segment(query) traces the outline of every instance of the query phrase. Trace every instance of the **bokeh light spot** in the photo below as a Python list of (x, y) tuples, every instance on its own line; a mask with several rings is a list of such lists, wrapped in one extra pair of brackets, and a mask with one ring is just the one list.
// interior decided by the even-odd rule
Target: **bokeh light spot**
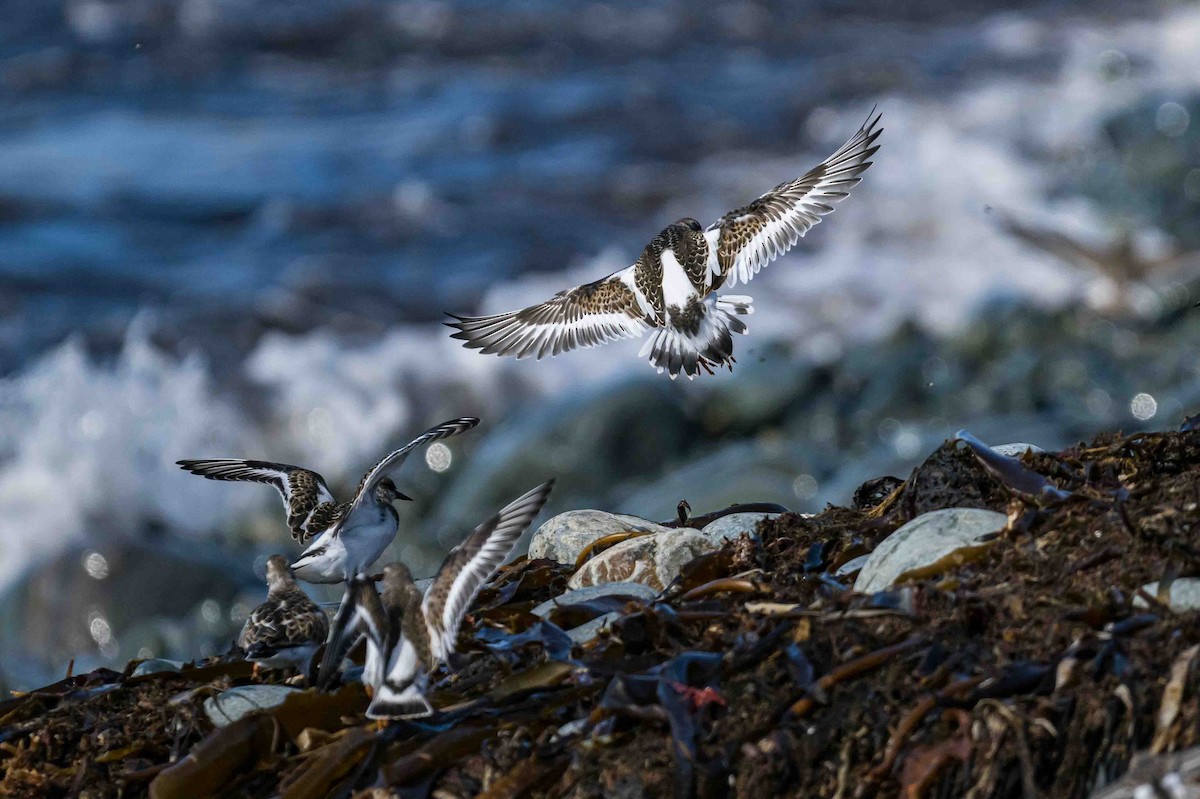
[(440, 473), (444, 472), (450, 468), (452, 461), (452, 453), (448, 446), (440, 442), (435, 442), (427, 448), (425, 455), (425, 460), (427, 465), (432, 471)]
[(1135, 418), (1141, 421), (1145, 421), (1154, 417), (1157, 412), (1157, 402), (1154, 397), (1147, 393), (1142, 392), (1135, 395), (1132, 399), (1130, 405), (1131, 412)]

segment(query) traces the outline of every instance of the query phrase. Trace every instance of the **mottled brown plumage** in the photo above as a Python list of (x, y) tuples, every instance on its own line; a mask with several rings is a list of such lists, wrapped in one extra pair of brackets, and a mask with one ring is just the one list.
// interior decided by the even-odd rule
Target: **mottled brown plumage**
[(214, 480), (256, 482), (274, 486), (283, 499), (288, 525), (294, 539), (302, 542), (321, 532), (344, 514), (348, 506), (335, 501), (323, 477), (316, 472), (300, 467), (268, 461), (235, 459), (178, 460), (177, 465), (193, 474)]
[(286, 558), (279, 554), (269, 557), (267, 564), (267, 583), (269, 587), (267, 600), (253, 610), (245, 623), (238, 639), (238, 644), (252, 660), (268, 660), (294, 648), (318, 646), (325, 641), (329, 631), (328, 617), (299, 587), (293, 577)]
[[(548, 301), (516, 311), (480, 317), (454, 316), (452, 337), (486, 354), (542, 358), (580, 347), (592, 347), (615, 339), (642, 336), (649, 329), (653, 335), (638, 355), (673, 378), (682, 373), (689, 377), (733, 363), (733, 335), (747, 332), (742, 317), (753, 313), (750, 296), (713, 296), (716, 290), (749, 281), (760, 269), (792, 246), (859, 182), (877, 148), (879, 117), (873, 114), (853, 136), (829, 158), (799, 178), (785, 182), (745, 206), (727, 214), (705, 230), (695, 219), (684, 218), (664, 229), (647, 244), (633, 265), (595, 282), (556, 294)], [(594, 302), (600, 285), (620, 295), (620, 302)]]

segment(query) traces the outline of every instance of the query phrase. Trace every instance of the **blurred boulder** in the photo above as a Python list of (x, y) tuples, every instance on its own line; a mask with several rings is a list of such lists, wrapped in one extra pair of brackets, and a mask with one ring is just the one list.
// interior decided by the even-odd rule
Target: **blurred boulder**
[(171, 540), (152, 542), (126, 540), (72, 548), (32, 568), (0, 596), (0, 650), (6, 653), (2, 667), (12, 687), (39, 685), (62, 676), (73, 657), (76, 672), (133, 659), (164, 656), (186, 661), (226, 649), (241, 627), (237, 605), (265, 595), (265, 589), (253, 573), (253, 558), (229, 552), (214, 544)]

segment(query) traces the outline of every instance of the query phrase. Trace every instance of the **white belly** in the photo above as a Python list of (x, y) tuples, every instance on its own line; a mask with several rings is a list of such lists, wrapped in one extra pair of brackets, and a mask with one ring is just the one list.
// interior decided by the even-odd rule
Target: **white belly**
[(663, 296), (665, 306), (683, 308), (697, 293), (683, 268), (679, 263), (672, 250), (668, 249), (662, 252), (661, 257), (663, 276)]
[(347, 568), (351, 574), (361, 573), (377, 560), (394, 538), (397, 532), (397, 524), (394, 516), (381, 510), (377, 513), (368, 514), (367, 518), (342, 529), (339, 536), (347, 552)]

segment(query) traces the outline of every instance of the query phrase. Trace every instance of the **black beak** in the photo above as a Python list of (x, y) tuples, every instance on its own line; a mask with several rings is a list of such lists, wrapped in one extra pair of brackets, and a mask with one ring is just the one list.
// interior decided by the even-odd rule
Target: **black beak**
[(401, 500), (408, 501), (414, 501), (412, 498), (398, 491), (396, 491), (397, 498)]

